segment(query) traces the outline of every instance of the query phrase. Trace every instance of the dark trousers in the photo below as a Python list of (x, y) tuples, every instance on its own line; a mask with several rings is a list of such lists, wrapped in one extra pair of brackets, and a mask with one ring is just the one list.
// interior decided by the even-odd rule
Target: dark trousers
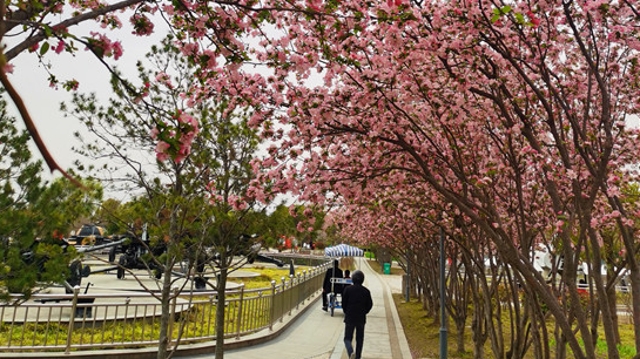
[(356, 346), (355, 351), (356, 355), (356, 359), (360, 359), (362, 354), (364, 335), (364, 329), (365, 325), (364, 323), (358, 324), (349, 324), (345, 323), (345, 330), (344, 341), (348, 356), (350, 356), (353, 351), (352, 341), (353, 341), (354, 330), (355, 330)]

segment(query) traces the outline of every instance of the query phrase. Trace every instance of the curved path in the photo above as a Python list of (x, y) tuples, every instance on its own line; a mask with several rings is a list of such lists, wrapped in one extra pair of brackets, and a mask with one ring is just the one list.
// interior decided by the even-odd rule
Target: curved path
[[(285, 320), (280, 329), (276, 328), (272, 331), (265, 331), (240, 340), (245, 341), (243, 348), (225, 350), (224, 359), (347, 359), (346, 351), (343, 342), (344, 328), (342, 311), (338, 308), (332, 317), (322, 310), (318, 295), (308, 306), (304, 312), (296, 317)], [(374, 307), (367, 317), (363, 355), (363, 359), (411, 359), (409, 347), (392, 298), (392, 286), (396, 292), (400, 286), (400, 276), (381, 275), (372, 270), (366, 259), (358, 258), (355, 265), (366, 274), (364, 285), (370, 289), (374, 303)], [(210, 351), (209, 354), (188, 355), (188, 346), (180, 346), (184, 350), (175, 357), (193, 359), (214, 359), (213, 348), (201, 348), (200, 352)]]

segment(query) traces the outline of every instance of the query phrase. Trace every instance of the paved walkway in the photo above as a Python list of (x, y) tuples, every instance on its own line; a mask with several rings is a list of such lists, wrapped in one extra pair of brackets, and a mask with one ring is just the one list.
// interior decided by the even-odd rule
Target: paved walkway
[[(238, 340), (230, 339), (243, 348), (225, 350), (224, 359), (348, 359), (343, 342), (344, 329), (342, 309), (336, 309), (333, 317), (328, 313), (321, 310), (320, 296), (316, 296), (298, 316), (287, 317), (279, 326), (270, 331), (266, 330)], [(371, 290), (374, 306), (367, 318), (363, 359), (411, 359), (409, 347), (392, 298), (392, 292), (400, 291), (401, 281), (400, 276), (390, 275), (381, 275), (371, 269), (366, 259), (358, 258), (355, 265), (366, 274), (364, 285)], [(175, 355), (180, 358), (197, 359), (209, 359), (214, 357), (212, 348), (200, 348), (200, 353), (210, 351), (211, 353), (194, 355), (184, 351)], [(188, 348), (181, 346), (183, 350)]]

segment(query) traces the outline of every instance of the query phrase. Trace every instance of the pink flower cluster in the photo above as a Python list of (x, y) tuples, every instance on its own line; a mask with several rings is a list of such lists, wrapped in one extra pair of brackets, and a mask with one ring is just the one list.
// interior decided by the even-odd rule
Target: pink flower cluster
[(65, 42), (63, 40), (59, 40), (59, 41), (54, 50), (56, 53), (56, 54), (60, 54), (65, 48)]
[(141, 14), (135, 14), (129, 19), (134, 28), (134, 31), (132, 31), (132, 34), (140, 36), (146, 36), (151, 35), (154, 31), (154, 25), (152, 21), (146, 16)]
[(152, 129), (150, 134), (153, 139), (158, 141), (155, 148), (157, 160), (162, 162), (171, 159), (178, 163), (183, 161), (190, 153), (192, 144), (195, 137), (199, 132), (198, 122), (191, 115), (181, 112), (176, 117), (176, 123), (174, 127), (166, 123)]
[(109, 39), (106, 35), (95, 32), (90, 32), (93, 37), (89, 43), (94, 47), (93, 51), (100, 50), (102, 56), (112, 57), (113, 56), (116, 61), (122, 56), (123, 52), (122, 46), (120, 41), (113, 41)]
[(13, 73), (14, 69), (14, 65), (9, 63), (5, 63), (3, 67), (3, 71), (6, 73)]

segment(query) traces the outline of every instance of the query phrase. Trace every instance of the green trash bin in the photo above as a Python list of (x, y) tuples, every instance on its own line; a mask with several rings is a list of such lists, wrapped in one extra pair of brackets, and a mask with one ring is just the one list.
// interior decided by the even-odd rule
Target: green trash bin
[(386, 274), (390, 274), (391, 270), (391, 263), (383, 263), (383, 273)]

